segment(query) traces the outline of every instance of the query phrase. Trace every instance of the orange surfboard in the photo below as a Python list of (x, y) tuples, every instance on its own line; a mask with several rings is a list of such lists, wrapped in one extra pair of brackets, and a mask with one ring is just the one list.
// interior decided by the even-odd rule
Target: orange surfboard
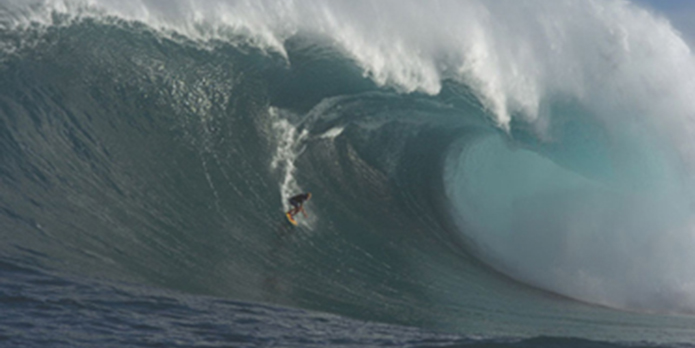
[(287, 219), (292, 225), (297, 226), (297, 221), (295, 220), (294, 219), (289, 213), (284, 214), (286, 215)]

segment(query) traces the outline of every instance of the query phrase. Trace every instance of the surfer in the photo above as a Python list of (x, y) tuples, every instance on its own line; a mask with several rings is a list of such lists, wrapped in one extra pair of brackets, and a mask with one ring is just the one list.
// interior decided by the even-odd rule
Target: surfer
[(308, 193), (299, 194), (289, 198), (289, 202), (292, 207), (286, 214), (292, 219), (297, 213), (301, 211), (306, 219), (307, 215), (303, 207), (304, 202), (308, 201), (311, 197), (311, 192), (306, 192)]

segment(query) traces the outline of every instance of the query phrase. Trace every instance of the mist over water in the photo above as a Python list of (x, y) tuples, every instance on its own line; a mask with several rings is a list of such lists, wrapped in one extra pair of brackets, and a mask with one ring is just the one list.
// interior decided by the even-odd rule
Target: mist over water
[[(219, 42), (258, 48), (268, 56), (279, 55), (291, 67), (287, 42), (300, 38), (323, 43), (359, 68), (363, 76), (388, 92), (438, 100), (446, 92), (468, 90), (482, 106), (480, 115), (455, 114), (450, 117), (482, 119), (485, 131), (460, 138), (446, 149), (442, 182), (449, 205), (446, 211), (457, 224), (460, 239), (473, 248), (484, 263), (523, 283), (587, 302), (626, 309), (692, 313), (695, 309), (695, 228), (693, 175), (695, 170), (695, 100), (695, 64), (691, 50), (667, 21), (627, 1), (280, 1), (105, 1), (15, 1), (5, 1), (6, 11), (0, 21), (3, 31), (22, 32), (70, 25), (92, 17), (108, 23), (141, 23), (168, 39), (194, 42), (212, 51)], [(308, 133), (285, 122), (280, 111), (270, 108), (278, 147), (270, 167), (281, 174), (281, 198), (304, 187), (297, 182), (295, 163)], [(11, 56), (36, 43), (32, 36), (4, 43), (2, 49)], [(344, 124), (323, 133), (331, 142), (342, 135)]]

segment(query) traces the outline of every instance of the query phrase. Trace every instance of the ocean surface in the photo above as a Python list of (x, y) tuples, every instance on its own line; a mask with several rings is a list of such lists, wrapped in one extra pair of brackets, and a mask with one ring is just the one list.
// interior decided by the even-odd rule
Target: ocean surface
[[(560, 1), (370, 1), (0, 0), (0, 347), (695, 347), (695, 91), (695, 62), (690, 48), (666, 19), (631, 2), (614, 0)], [(295, 228), (283, 216), (289, 196), (306, 191), (314, 193)]]

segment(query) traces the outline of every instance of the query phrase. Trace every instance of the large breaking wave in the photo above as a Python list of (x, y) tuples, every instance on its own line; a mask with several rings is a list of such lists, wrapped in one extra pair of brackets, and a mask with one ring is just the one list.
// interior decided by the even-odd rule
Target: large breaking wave
[[(689, 48), (665, 20), (623, 1), (534, 1), (516, 2), (436, 1), (425, 6), (417, 1), (234, 1), (114, 2), (94, 1), (6, 1), (2, 6), (0, 101), (2, 216), (3, 255), (31, 259), (46, 266), (82, 274), (140, 282), (192, 292), (294, 305), (377, 320), (438, 327), (463, 325), (476, 332), (543, 333), (553, 328), (553, 318), (540, 314), (528, 325), (507, 316), (493, 324), (467, 322), (472, 313), (495, 319), (500, 307), (515, 313), (544, 313), (537, 300), (574, 306), (529, 290), (525, 285), (591, 303), (626, 309), (662, 312), (692, 312), (695, 308), (693, 199), (693, 59)], [(288, 196), (303, 189), (314, 192), (307, 220), (292, 234), (280, 215)]]

